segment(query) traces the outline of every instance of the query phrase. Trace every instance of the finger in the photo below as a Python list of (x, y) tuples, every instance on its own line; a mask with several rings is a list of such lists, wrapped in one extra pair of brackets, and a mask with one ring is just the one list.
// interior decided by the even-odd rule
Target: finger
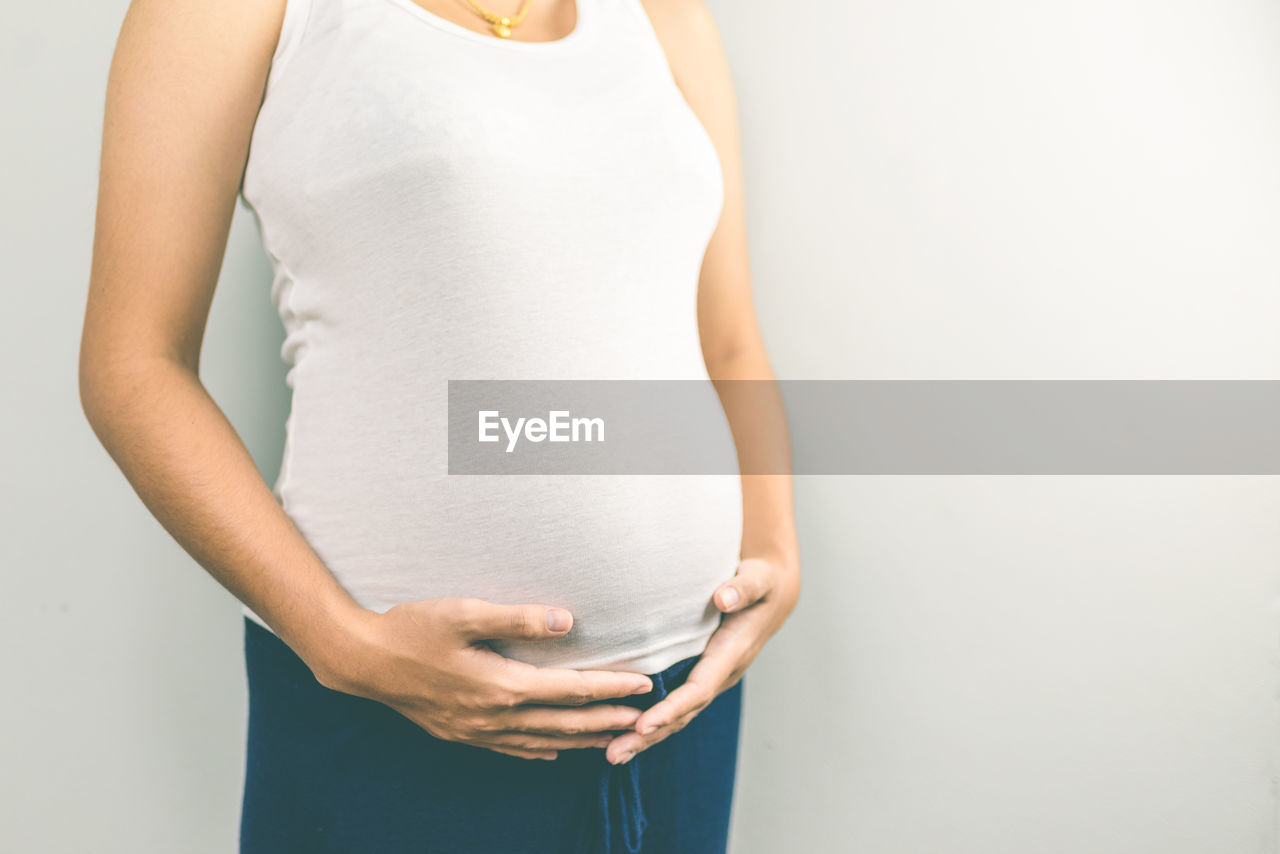
[(487, 746), (492, 745), (531, 751), (537, 751), (592, 748), (604, 748), (612, 741), (616, 734), (591, 733), (574, 736), (545, 735), (513, 730), (485, 732), (481, 743)]
[(506, 605), (492, 603), (478, 598), (460, 597), (453, 601), (455, 626), (461, 635), (472, 642), (490, 639), (503, 639), (535, 641), (560, 637), (566, 634), (572, 626), (572, 615), (564, 609), (535, 604)]
[(652, 680), (643, 674), (626, 671), (592, 670), (578, 670), (567, 668), (543, 668), (493, 654), (507, 673), (503, 681), (506, 689), (516, 704), (545, 704), (561, 706), (580, 706), (599, 701), (646, 693), (653, 689)]
[(668, 737), (683, 728), (723, 690), (735, 682), (754, 656), (750, 635), (742, 626), (751, 624), (753, 612), (749, 611), (725, 618), (683, 683), (664, 698), (641, 714), (632, 732), (622, 734), (606, 748), (606, 757), (612, 764), (627, 762), (637, 753)]
[(644, 736), (640, 736), (633, 731), (621, 734), (618, 738), (606, 745), (606, 756), (612, 764), (620, 764), (629, 761), (638, 753), (650, 748), (686, 727), (704, 709), (702, 705), (689, 710), (675, 719), (661, 726)]
[(724, 683), (733, 668), (734, 655), (727, 651), (716, 654), (710, 643), (683, 683), (639, 716), (633, 731), (621, 735), (607, 746), (606, 757), (613, 765), (628, 761), (637, 753), (675, 732), (713, 700), (717, 693), (716, 687)]
[(642, 710), (633, 707), (608, 704), (597, 704), (580, 707), (522, 706), (500, 712), (494, 716), (494, 721), (504, 729), (555, 735), (575, 735), (628, 730), (633, 728)]
[(505, 747), (501, 746), (491, 746), (477, 744), (476, 746), (524, 759), (534, 759), (553, 760), (557, 758), (558, 754), (556, 751), (531, 751)]
[(711, 685), (687, 681), (672, 692), (658, 704), (654, 705), (639, 718), (634, 728), (639, 735), (646, 735), (661, 727), (690, 712), (699, 710), (709, 704), (716, 694)]
[(720, 610), (727, 613), (743, 609), (763, 599), (773, 587), (774, 571), (772, 564), (760, 559), (750, 558), (740, 562), (733, 578), (720, 586), (713, 595), (713, 601)]
[(637, 753), (662, 740), (680, 729), (709, 703), (714, 697), (714, 692), (702, 686), (686, 682), (662, 701), (661, 717), (645, 725), (644, 735), (634, 729), (619, 736), (607, 746), (606, 758), (612, 763), (619, 764), (628, 761)]
[(692, 710), (701, 709), (713, 699), (720, 688), (728, 683), (742, 657), (739, 645), (731, 640), (727, 643), (721, 643), (714, 648), (710, 643), (690, 672), (685, 681), (660, 701), (644, 711), (637, 719), (634, 729), (640, 735), (647, 734)]

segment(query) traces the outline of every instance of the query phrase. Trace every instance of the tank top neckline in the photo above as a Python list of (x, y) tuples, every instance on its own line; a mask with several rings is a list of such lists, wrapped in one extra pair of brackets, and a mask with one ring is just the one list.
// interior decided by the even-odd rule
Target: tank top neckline
[(512, 50), (520, 52), (540, 52), (553, 53), (568, 50), (585, 43), (594, 22), (593, 0), (575, 0), (575, 27), (566, 35), (558, 39), (542, 41), (522, 41), (500, 38), (475, 31), (435, 14), (412, 0), (385, 0), (389, 3), (402, 9), (426, 24), (446, 33), (474, 42), (483, 43), (500, 50)]

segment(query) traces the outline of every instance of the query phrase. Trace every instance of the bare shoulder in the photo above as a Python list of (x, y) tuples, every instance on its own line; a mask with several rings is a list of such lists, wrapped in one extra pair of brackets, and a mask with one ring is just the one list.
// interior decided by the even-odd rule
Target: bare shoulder
[(136, 45), (127, 41), (131, 37), (152, 37), (157, 43), (161, 39), (175, 39), (174, 49), (199, 45), (216, 46), (236, 45), (241, 48), (240, 55), (260, 55), (265, 48), (269, 57), (281, 32), (287, 0), (156, 0), (131, 0), (127, 8), (120, 36), (130, 48)]
[[(286, 0), (130, 0), (116, 43), (111, 74), (117, 84), (126, 82), (136, 90), (175, 95), (174, 109), (208, 109), (216, 104), (227, 105), (228, 101), (260, 94), (284, 24)], [(200, 96), (214, 96), (216, 102), (199, 104)]]
[(737, 107), (731, 71), (714, 17), (703, 0), (640, 0), (663, 48), (674, 78), (685, 99), (708, 133), (717, 149), (726, 172), (727, 192), (736, 194), (736, 172), (738, 168)]
[(710, 84), (709, 80), (724, 64), (723, 50), (717, 25), (713, 14), (703, 0), (640, 0), (651, 21), (674, 74), (682, 88), (690, 89)]
[(640, 0), (662, 38), (667, 34), (680, 38), (715, 37), (716, 24), (710, 9), (703, 0)]

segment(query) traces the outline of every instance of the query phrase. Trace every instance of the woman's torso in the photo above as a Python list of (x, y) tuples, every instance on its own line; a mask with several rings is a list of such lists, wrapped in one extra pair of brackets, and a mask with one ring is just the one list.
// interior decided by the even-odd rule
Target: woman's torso
[(736, 566), (741, 530), (741, 494), (737, 476), (451, 476), (447, 473), (447, 381), (462, 379), (707, 379), (697, 331), (696, 292), (702, 257), (722, 206), (723, 186), (715, 149), (677, 87), (639, 0), (578, 0), (578, 25), (568, 37), (555, 42), (513, 42), (465, 30), (405, 0), (291, 0), (253, 136), (242, 190), (276, 271), (271, 294), (287, 332), (282, 351), (293, 396), (282, 468), (274, 488), (288, 514), (343, 587), (362, 605), (381, 612), (404, 600), (470, 595), (502, 603), (534, 602), (571, 609), (576, 623), (568, 636), (551, 641), (495, 643), (504, 654), (540, 665), (658, 670), (701, 649), (719, 620), (709, 596)]

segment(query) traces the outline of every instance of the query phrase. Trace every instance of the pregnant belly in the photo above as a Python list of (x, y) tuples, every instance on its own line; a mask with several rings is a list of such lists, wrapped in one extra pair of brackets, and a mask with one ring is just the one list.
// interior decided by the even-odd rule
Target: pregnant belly
[(471, 596), (502, 604), (534, 603), (565, 608), (574, 614), (574, 626), (566, 636), (546, 641), (493, 641), (493, 648), (506, 656), (541, 666), (618, 669), (652, 673), (701, 650), (720, 620), (710, 596), (736, 570), (741, 534), (741, 491), (737, 475), (678, 476), (654, 475), (596, 476), (406, 477), (388, 479), (293, 479), (283, 495), (286, 510), (340, 583), (362, 606), (381, 612), (401, 602), (447, 596)]

